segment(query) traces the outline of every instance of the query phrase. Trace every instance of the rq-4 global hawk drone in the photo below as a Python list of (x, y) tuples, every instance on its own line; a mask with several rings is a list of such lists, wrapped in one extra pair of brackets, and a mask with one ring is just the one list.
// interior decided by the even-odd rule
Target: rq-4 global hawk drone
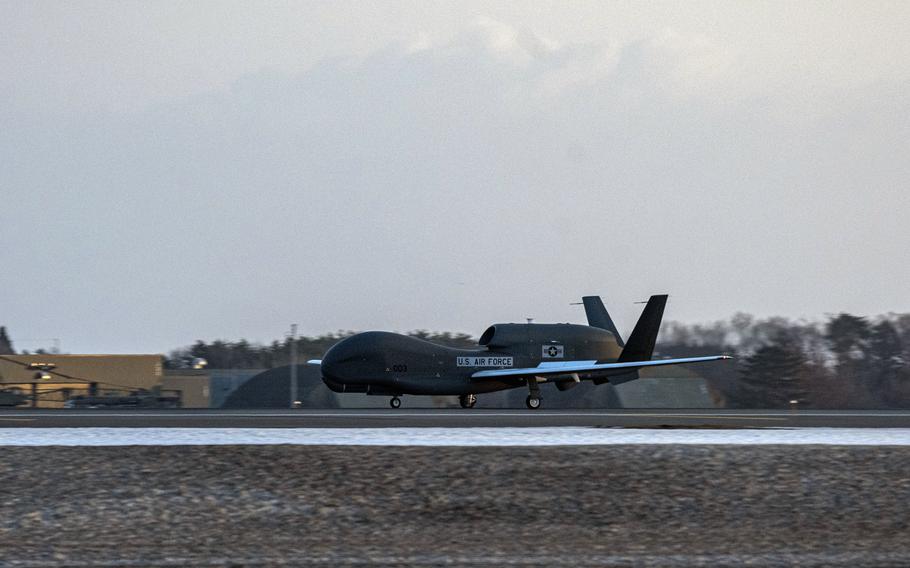
[(568, 390), (583, 380), (591, 380), (598, 385), (608, 382), (618, 384), (637, 379), (639, 368), (730, 359), (724, 355), (671, 359), (651, 360), (666, 301), (667, 295), (655, 295), (649, 299), (628, 341), (624, 343), (599, 296), (584, 296), (583, 301), (589, 325), (557, 324), (493, 324), (481, 335), (478, 349), (454, 349), (400, 334), (377, 331), (359, 333), (342, 340), (329, 349), (322, 360), (309, 360), (308, 364), (320, 366), (324, 383), (334, 392), (390, 396), (392, 408), (400, 408), (402, 395), (458, 395), (462, 407), (471, 409), (476, 403), (478, 394), (523, 387), (528, 388), (527, 407), (534, 410), (541, 406), (540, 383), (553, 382), (560, 391)]

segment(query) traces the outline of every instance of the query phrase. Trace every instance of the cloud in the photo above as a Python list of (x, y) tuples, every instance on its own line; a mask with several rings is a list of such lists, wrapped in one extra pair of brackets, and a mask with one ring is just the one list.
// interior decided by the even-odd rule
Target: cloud
[[(271, 338), (275, 328), (297, 318), (308, 333), (343, 328), (451, 328), (476, 332), (492, 319), (568, 320), (565, 302), (585, 292), (632, 300), (664, 289), (681, 296), (674, 318), (720, 317), (739, 311), (801, 315), (841, 309), (900, 310), (903, 292), (891, 284), (910, 274), (892, 261), (910, 244), (899, 211), (906, 211), (906, 162), (898, 150), (908, 128), (907, 84), (899, 81), (868, 90), (812, 91), (824, 112), (807, 113), (790, 99), (802, 86), (756, 89), (742, 80), (741, 52), (709, 37), (669, 31), (627, 42), (555, 42), (495, 20), (481, 18), (447, 40), (428, 35), (357, 58), (326, 58), (300, 74), (265, 68), (219, 89), (129, 113), (53, 114), (3, 110), (0, 154), (11, 158), (0, 177), (6, 202), (1, 219), (11, 261), (22, 274), (50, 273), (37, 280), (16, 278), (4, 283), (11, 297), (23, 298), (14, 319), (43, 312), (61, 337), (81, 337), (89, 345), (130, 345), (144, 336), (161, 350), (203, 336)], [(870, 282), (869, 273), (895, 276)]]
[(535, 61), (547, 56), (558, 49), (559, 45), (553, 40), (541, 37), (529, 32), (524, 32), (514, 27), (487, 17), (478, 17), (471, 28), (479, 33), (481, 42), (486, 46), (490, 53), (514, 65), (525, 67)]
[(648, 52), (647, 59), (652, 67), (663, 67), (662, 71), (670, 89), (678, 93), (718, 96), (718, 89), (724, 89), (729, 97), (732, 91), (737, 94), (730, 84), (737, 77), (730, 72), (737, 59), (734, 49), (704, 35), (684, 35), (672, 29), (667, 29), (645, 43), (645, 48)]

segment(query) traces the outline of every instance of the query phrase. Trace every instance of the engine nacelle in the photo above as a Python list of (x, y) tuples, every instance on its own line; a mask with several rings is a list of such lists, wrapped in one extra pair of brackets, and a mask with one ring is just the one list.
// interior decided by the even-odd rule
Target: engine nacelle
[(478, 342), (481, 346), (485, 346), (492, 349), (502, 349), (526, 344), (530, 341), (528, 325), (518, 324), (496, 324), (491, 326), (483, 332)]

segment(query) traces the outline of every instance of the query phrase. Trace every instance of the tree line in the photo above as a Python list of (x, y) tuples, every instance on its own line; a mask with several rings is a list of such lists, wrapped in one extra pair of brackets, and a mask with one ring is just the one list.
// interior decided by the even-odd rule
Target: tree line
[[(795, 405), (801, 408), (910, 408), (910, 314), (891, 314), (869, 318), (841, 313), (819, 322), (774, 317), (762, 319), (741, 313), (727, 319), (705, 324), (665, 323), (660, 334), (655, 357), (684, 357), (711, 354), (730, 354), (736, 358), (731, 364), (709, 363), (695, 366), (724, 406), (737, 408), (786, 408)], [(290, 364), (289, 338), (264, 345), (240, 341), (216, 340), (210, 343), (199, 340), (191, 346), (172, 351), (167, 358), (168, 367), (186, 366), (193, 358), (206, 358), (209, 368), (271, 368)], [(297, 338), (298, 361), (320, 357), (336, 342), (353, 334), (349, 330), (313, 337)], [(477, 348), (476, 340), (468, 334), (419, 330), (408, 333), (414, 337), (457, 348)]]
[[(166, 358), (165, 365), (169, 368), (177, 368), (190, 366), (193, 359), (199, 358), (206, 359), (208, 368), (229, 369), (265, 369), (288, 365), (291, 359), (291, 342), (289, 337), (266, 344), (255, 344), (242, 339), (237, 341), (217, 340), (208, 343), (198, 339), (193, 345), (171, 351)], [(302, 362), (308, 359), (319, 359), (332, 346), (339, 341), (356, 333), (352, 331), (340, 331), (313, 337), (300, 337), (296, 338), (297, 361)], [(465, 349), (477, 346), (476, 340), (468, 334), (445, 332), (432, 332), (424, 330), (418, 330), (407, 333), (413, 337), (452, 347)]]
[[(740, 313), (730, 318), (710, 323), (693, 324), (665, 322), (658, 340), (656, 357), (684, 357), (711, 354), (729, 354), (735, 356), (733, 363), (712, 363), (696, 365), (694, 369), (705, 378), (722, 405), (737, 408), (784, 408), (794, 405), (811, 408), (910, 408), (910, 314), (890, 314), (872, 317), (862, 317), (846, 313), (832, 315), (824, 321), (794, 320), (782, 317), (760, 318)], [(193, 345), (173, 350), (164, 359), (168, 368), (189, 367), (194, 359), (206, 359), (209, 368), (230, 369), (267, 369), (287, 365), (290, 361), (290, 338), (265, 344), (239, 340), (196, 341)], [(313, 337), (301, 337), (296, 340), (298, 362), (320, 357), (333, 345), (354, 332), (340, 331)], [(417, 330), (407, 335), (457, 348), (477, 348), (476, 340), (468, 334)], [(0, 354), (16, 353), (7, 330), (0, 326)]]
[(698, 369), (729, 406), (744, 408), (782, 408), (790, 406), (824, 408), (910, 408), (910, 314), (891, 314), (869, 318), (840, 313), (822, 322), (811, 322), (777, 317), (758, 319), (746, 314), (738, 314), (729, 319), (707, 324), (668, 323), (663, 330), (658, 347), (663, 356), (689, 356), (711, 353), (728, 353), (736, 356), (734, 372), (724, 365), (702, 365)]
[(15, 354), (15, 350), (12, 342), (5, 327), (0, 326), (0, 355), (8, 355)]

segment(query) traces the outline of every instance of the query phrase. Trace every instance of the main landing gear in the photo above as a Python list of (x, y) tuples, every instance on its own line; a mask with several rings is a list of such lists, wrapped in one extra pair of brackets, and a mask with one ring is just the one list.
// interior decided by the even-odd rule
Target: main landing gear
[(540, 387), (536, 377), (530, 377), (527, 381), (530, 393), (526, 399), (526, 404), (529, 409), (535, 410), (541, 408), (542, 399), (540, 395)]
[(465, 395), (459, 395), (459, 401), (461, 408), (472, 408), (476, 405), (477, 399), (476, 395), (470, 394)]
[(400, 408), (401, 404), (401, 400), (399, 397), (395, 396), (393, 397), (392, 397), (390, 401), (390, 405), (393, 409), (397, 409)]

